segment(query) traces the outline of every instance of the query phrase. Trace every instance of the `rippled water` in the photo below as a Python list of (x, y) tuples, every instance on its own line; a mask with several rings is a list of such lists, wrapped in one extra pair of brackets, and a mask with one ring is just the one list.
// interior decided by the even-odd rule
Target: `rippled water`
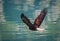
[[(4, 1), (1, 0), (0, 3), (1, 3), (0, 6), (0, 41), (60, 41), (60, 31), (59, 33), (60, 29), (60, 0), (2, 0)], [(30, 20), (33, 24), (35, 19), (40, 13), (42, 9), (43, 11), (43, 9), (47, 7), (48, 9), (48, 11), (46, 16), (41, 26), (40, 27), (45, 29), (42, 31), (33, 31), (29, 30), (28, 26), (22, 22), (21, 17), (20, 19), (20, 14), (23, 12)]]

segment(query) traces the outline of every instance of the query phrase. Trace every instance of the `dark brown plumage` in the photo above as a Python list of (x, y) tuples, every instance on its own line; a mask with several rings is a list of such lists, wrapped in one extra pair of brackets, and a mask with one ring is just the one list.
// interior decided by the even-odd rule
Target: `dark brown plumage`
[(33, 25), (28, 18), (22, 13), (21, 16), (22, 21), (26, 24), (28, 25), (26, 26), (28, 26), (30, 30), (32, 30), (36, 31), (37, 29), (35, 28), (39, 28), (39, 27), (43, 21), (47, 13), (47, 8), (46, 8), (42, 10), (39, 16), (35, 19), (35, 20)]

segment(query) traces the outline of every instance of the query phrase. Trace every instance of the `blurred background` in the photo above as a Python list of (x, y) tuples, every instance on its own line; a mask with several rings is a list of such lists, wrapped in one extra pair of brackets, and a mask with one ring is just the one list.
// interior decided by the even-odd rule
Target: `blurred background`
[[(60, 0), (0, 0), (0, 41), (60, 41)], [(26, 24), (25, 25), (21, 19), (20, 15), (22, 14), (20, 13), (23, 13), (30, 19), (31, 23), (34, 23), (35, 18), (40, 14), (41, 10), (42, 10), (47, 7), (48, 9), (48, 11), (46, 16), (43, 22), (40, 27), (45, 29), (43, 30), (45, 31), (38, 32), (40, 31), (33, 31), (29, 30), (28, 26)]]

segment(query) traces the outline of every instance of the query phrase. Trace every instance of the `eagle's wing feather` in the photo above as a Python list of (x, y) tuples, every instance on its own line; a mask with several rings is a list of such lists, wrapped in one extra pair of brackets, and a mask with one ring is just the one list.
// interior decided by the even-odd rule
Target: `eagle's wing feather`
[(39, 28), (39, 27), (43, 21), (44, 17), (45, 17), (47, 12), (47, 8), (46, 8), (42, 10), (39, 16), (35, 19), (34, 24), (35, 27)]
[(22, 21), (26, 24), (28, 24), (26, 25), (30, 27), (32, 24), (28, 18), (22, 13), (21, 16)]

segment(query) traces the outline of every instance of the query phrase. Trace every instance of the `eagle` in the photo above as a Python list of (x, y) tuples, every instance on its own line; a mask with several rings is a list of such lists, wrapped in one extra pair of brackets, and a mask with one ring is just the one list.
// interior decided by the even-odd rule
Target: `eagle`
[(41, 12), (36, 18), (33, 24), (32, 24), (28, 18), (22, 13), (21, 14), (21, 18), (24, 23), (28, 26), (30, 30), (35, 31), (37, 31), (39, 29), (39, 25), (40, 27), (47, 13), (47, 8), (44, 8)]

